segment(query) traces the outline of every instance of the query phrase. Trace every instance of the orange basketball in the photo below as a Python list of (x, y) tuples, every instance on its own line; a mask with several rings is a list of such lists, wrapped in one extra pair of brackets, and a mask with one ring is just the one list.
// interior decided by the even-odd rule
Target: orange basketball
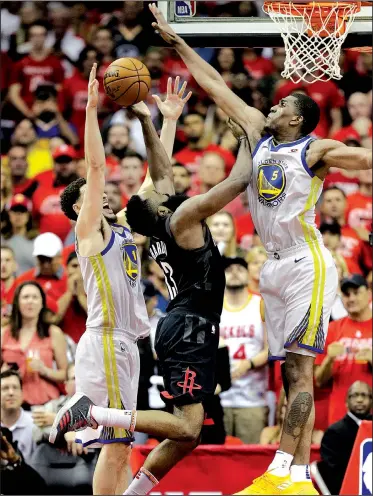
[(151, 80), (149, 72), (146, 66), (139, 60), (132, 58), (121, 58), (111, 63), (104, 74), (104, 89), (109, 98), (114, 101), (120, 106), (127, 107), (144, 100), (147, 96), (151, 85)]

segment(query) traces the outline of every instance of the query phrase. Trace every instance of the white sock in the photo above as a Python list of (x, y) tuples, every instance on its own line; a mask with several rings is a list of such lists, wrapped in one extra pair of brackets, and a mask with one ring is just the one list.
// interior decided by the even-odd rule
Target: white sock
[(149, 471), (142, 467), (137, 474), (127, 489), (123, 494), (126, 495), (147, 495), (159, 482)]
[(293, 456), (287, 453), (277, 450), (274, 458), (268, 469), (274, 475), (280, 477), (284, 477), (290, 474), (290, 467), (293, 460)]
[(134, 431), (136, 422), (136, 410), (122, 410), (111, 408), (107, 408), (96, 406), (92, 406), (91, 414), (94, 419), (99, 425), (111, 427), (116, 427), (123, 428), (129, 430)]
[(290, 468), (290, 474), (292, 482), (304, 482), (306, 481), (311, 482), (310, 469), (309, 465), (292, 465)]

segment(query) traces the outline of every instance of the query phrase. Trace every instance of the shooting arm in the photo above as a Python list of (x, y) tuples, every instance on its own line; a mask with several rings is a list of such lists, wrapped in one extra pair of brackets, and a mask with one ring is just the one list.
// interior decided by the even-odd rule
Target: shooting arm
[(372, 169), (372, 155), (371, 150), (358, 147), (349, 147), (339, 141), (326, 139), (313, 142), (310, 146), (311, 162), (309, 163), (314, 164), (321, 161), (328, 167), (335, 167), (348, 170), (359, 170)]
[(236, 162), (228, 178), (212, 188), (209, 192), (190, 198), (183, 203), (171, 217), (171, 223), (173, 232), (182, 231), (199, 223), (222, 209), (246, 189), (251, 178), (252, 170), (252, 160), (250, 147), (247, 138), (241, 140), (238, 154)]

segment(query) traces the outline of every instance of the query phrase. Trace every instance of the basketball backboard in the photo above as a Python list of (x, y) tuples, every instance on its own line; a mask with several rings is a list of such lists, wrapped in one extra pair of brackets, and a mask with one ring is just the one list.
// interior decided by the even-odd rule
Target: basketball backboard
[[(262, 0), (247, 0), (247, 2), (231, 2), (187, 1), (181, 2), (177, 1), (159, 0), (158, 7), (172, 27), (189, 45), (196, 47), (279, 47), (284, 46), (278, 27), (261, 9)], [(367, 46), (372, 46), (372, 5), (364, 1), (364, 5), (357, 15), (343, 48), (347, 48)], [(247, 4), (242, 12), (252, 10), (251, 3), (255, 5), (257, 13), (260, 17), (248, 16), (241, 17), (229, 15), (224, 16), (224, 9), (229, 12), (230, 4)], [(210, 13), (216, 10), (217, 3), (223, 16), (212, 16)], [(237, 10), (234, 5), (232, 10)], [(295, 0), (301, 2), (306, 0)]]

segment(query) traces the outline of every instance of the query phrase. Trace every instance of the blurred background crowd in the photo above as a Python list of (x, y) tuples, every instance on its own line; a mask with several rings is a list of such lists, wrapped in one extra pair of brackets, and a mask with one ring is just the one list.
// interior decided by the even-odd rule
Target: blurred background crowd
[[(59, 197), (65, 186), (86, 174), (83, 139), (88, 76), (93, 62), (98, 62), (101, 100), (99, 114), (107, 161), (106, 191), (111, 208), (117, 213), (138, 190), (146, 170), (145, 146), (139, 122), (108, 100), (103, 91), (102, 76), (107, 66), (118, 57), (135, 57), (143, 60), (150, 72), (153, 84), (147, 100), (158, 131), (163, 121), (151, 94), (164, 95), (168, 77), (180, 76), (193, 92), (178, 125), (173, 158), (176, 193), (192, 195), (206, 192), (225, 178), (235, 162), (237, 143), (226, 124), (226, 117), (197, 85), (179, 57), (170, 49), (157, 47), (158, 39), (150, 28), (151, 19), (146, 2), (27, 2), (3, 2), (1, 10), (1, 297), (2, 324), (1, 385), (2, 469), (12, 463), (39, 492), (45, 483), (56, 494), (90, 494), (91, 471), (97, 456), (95, 450), (83, 450), (70, 439), (70, 455), (62, 455), (47, 443), (48, 431), (61, 404), (74, 392), (74, 356), (77, 343), (85, 329), (87, 302), (74, 246), (74, 226), (61, 212)], [(333, 253), (341, 282), (332, 313), (325, 353), (317, 358), (315, 365), (316, 422), (313, 442), (320, 445), (324, 462), (344, 473), (350, 453), (337, 462), (331, 455), (329, 428), (346, 416), (355, 423), (371, 414), (372, 352), (372, 255), (367, 236), (372, 228), (372, 171), (351, 172), (334, 169), (328, 174), (315, 217), (327, 247)], [(226, 263), (227, 285), (218, 361), (218, 384), (214, 400), (208, 407), (216, 425), (205, 429), (204, 443), (279, 444), (285, 403), (278, 363), (268, 363), (263, 312), (260, 308), (259, 275), (267, 256), (255, 231), (244, 194), (207, 221)], [(343, 51), (340, 61), (343, 76), (340, 81), (295, 84), (281, 78), (285, 49), (197, 48), (198, 53), (218, 70), (230, 88), (249, 104), (265, 113), (283, 97), (296, 91), (308, 93), (320, 106), (322, 116), (313, 136), (341, 140), (349, 146), (372, 148), (372, 54)], [(142, 261), (143, 291), (153, 331), (149, 339), (140, 341), (141, 370), (138, 409), (165, 408), (158, 392), (163, 389), (153, 346), (155, 327), (167, 306), (168, 294), (163, 272), (148, 256), (148, 238), (135, 235)], [(261, 15), (260, 2), (209, 2), (198, 2), (199, 15), (234, 16)], [(138, 436), (137, 443), (151, 442), (143, 436)], [(5, 471), (15, 489), (11, 471)], [(250, 312), (243, 311), (250, 303)]]

